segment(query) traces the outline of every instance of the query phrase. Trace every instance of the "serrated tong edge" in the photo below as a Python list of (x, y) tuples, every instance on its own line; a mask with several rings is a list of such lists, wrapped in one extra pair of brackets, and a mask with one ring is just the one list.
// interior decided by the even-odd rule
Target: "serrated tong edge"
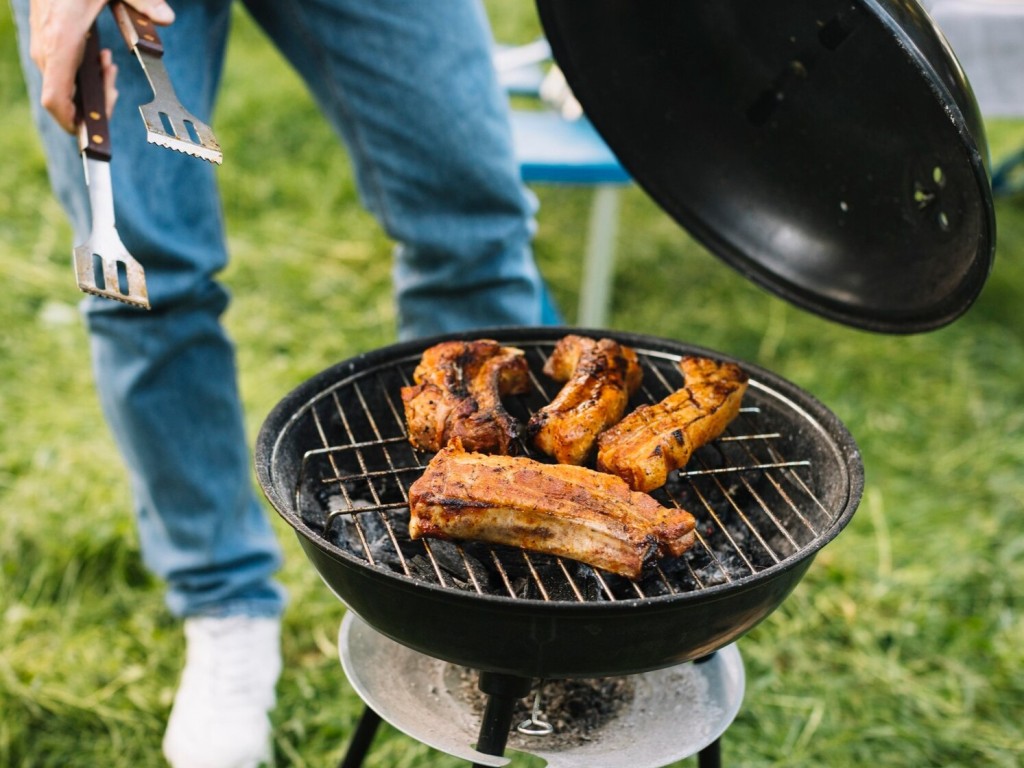
[(164, 46), (155, 26), (148, 17), (120, 0), (110, 0), (109, 6), (127, 46), (135, 55), (151, 87), (154, 97), (151, 102), (138, 107), (146, 128), (148, 142), (217, 164), (222, 164), (223, 153), (211, 128), (188, 111), (180, 102), (163, 62)]

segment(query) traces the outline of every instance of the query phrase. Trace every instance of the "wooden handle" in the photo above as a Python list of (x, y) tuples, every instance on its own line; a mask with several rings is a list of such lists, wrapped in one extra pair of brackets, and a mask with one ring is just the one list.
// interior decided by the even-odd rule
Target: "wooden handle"
[(94, 159), (109, 161), (111, 156), (110, 139), (106, 110), (102, 68), (100, 60), (100, 43), (98, 30), (95, 22), (87, 35), (84, 56), (76, 76), (76, 102), (79, 120), (79, 150)]
[(110, 0), (109, 5), (123, 37), (130, 50), (137, 48), (160, 58), (164, 52), (162, 41), (149, 17), (130, 6), (120, 0)]

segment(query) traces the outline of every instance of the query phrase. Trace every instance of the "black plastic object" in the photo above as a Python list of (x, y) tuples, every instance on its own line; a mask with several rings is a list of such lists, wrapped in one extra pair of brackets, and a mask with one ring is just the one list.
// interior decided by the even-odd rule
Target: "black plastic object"
[(958, 318), (975, 301), (991, 269), (995, 246), (995, 225), (984, 128), (970, 87), (948, 46), (923, 9), (914, 0), (642, 0), (536, 0), (555, 57), (589, 118), (639, 185), (682, 226), (720, 258), (757, 283), (797, 305), (844, 324), (889, 334), (932, 330)]
[[(863, 490), (863, 469), (857, 446), (841, 422), (814, 397), (765, 369), (741, 362), (751, 381), (743, 406), (754, 410), (765, 435), (777, 436), (781, 453), (809, 457), (807, 482), (828, 520), (789, 555), (743, 577), (705, 585), (699, 590), (639, 598), (585, 602), (515, 598), (443, 586), (377, 566), (328, 540), (300, 506), (300, 485), (334, 482), (347, 473), (332, 464), (348, 448), (356, 449), (363, 472), (384, 493), (384, 484), (396, 479), (406, 491), (420, 474), (429, 455), (411, 457), (397, 391), (388, 391), (383, 381), (405, 381), (424, 350), (440, 338), (393, 345), (339, 363), (301, 384), (278, 404), (264, 422), (257, 439), (255, 462), (259, 483), (272, 505), (297, 534), (300, 545), (326, 584), (351, 610), (380, 633), (419, 652), (473, 669), (531, 678), (587, 677), (648, 671), (703, 657), (741, 637), (774, 611), (803, 577), (818, 551), (839, 534), (851, 520)], [(641, 335), (603, 332), (632, 347), (645, 359), (673, 360), (682, 354), (722, 355), (678, 342)], [(567, 328), (488, 329), (487, 336), (531, 352), (550, 350)], [(330, 455), (333, 478), (302, 477), (305, 456)], [(790, 500), (772, 513), (780, 517), (801, 515)], [(760, 482), (749, 468), (741, 473), (746, 484)], [(772, 490), (765, 487), (757, 498), (765, 499)], [(371, 454), (386, 454), (386, 459), (372, 459)], [(775, 482), (766, 472), (760, 480)], [(476, 338), (467, 334), (446, 338)], [(751, 509), (750, 516), (766, 513)]]

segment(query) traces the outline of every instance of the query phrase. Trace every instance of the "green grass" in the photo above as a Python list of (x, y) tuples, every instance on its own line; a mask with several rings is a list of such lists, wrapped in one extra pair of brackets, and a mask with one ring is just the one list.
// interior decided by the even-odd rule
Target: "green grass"
[[(702, 250), (635, 188), (626, 192), (611, 327), (668, 336), (722, 350), (776, 370), (822, 399), (845, 421), (861, 447), (868, 477), (864, 500), (850, 527), (820, 555), (799, 587), (777, 612), (739, 643), (747, 669), (747, 698), (723, 745), (728, 765), (1018, 766), (1024, 753), (1024, 321), (1024, 198), (998, 200), (998, 263), (978, 303), (956, 324), (931, 334), (890, 338), (843, 328), (794, 309), (750, 284)], [(159, 744), (180, 661), (180, 630), (163, 608), (161, 588), (141, 566), (123, 471), (97, 406), (69, 262), (71, 234), (50, 194), (16, 64), (10, 16), (5, 4), (0, 21), (0, 258), (5, 290), (0, 313), (0, 628), (0, 766), (159, 766)], [(237, 298), (226, 319), (236, 340), (251, 435), (280, 398), (303, 379), (345, 357), (394, 340), (389, 278), (391, 245), (357, 204), (349, 165), (296, 80), (242, 17), (230, 54), (217, 128), (228, 162), (219, 170), (234, 261), (224, 277)], [(282, 578), (291, 592), (284, 644), (286, 663), (275, 717), (277, 762), (283, 766), (330, 766), (340, 759), (361, 705), (337, 663), (336, 636), (343, 609), (321, 584), (286, 525), (275, 518), (287, 556)], [(544, 188), (536, 252), (562, 306), (573, 317), (589, 192)], [(367, 762), (368, 768), (462, 765), (385, 728)], [(1024, 144), (1024, 125), (1006, 120), (988, 126), (995, 158)], [(535, 20), (493, 4), (500, 36), (529, 40)]]

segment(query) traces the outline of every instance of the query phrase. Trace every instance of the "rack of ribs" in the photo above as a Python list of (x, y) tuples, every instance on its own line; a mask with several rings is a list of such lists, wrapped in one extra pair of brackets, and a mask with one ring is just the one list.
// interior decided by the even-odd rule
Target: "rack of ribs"
[(459, 438), (468, 450), (505, 454), (510, 453), (519, 434), (519, 423), (506, 410), (501, 401), (502, 396), (524, 394), (530, 387), (528, 363), (522, 349), (502, 346), (491, 339), (443, 342), (425, 350), (413, 374), (414, 386), (402, 387), (401, 392), (410, 442), (421, 451), (438, 451), (454, 438)]
[(635, 491), (650, 491), (664, 485), (670, 472), (685, 465), (695, 450), (719, 436), (738, 413), (741, 401), (748, 384), (748, 377), (736, 364), (687, 355), (679, 363), (684, 376), (684, 386), (657, 404), (640, 406), (599, 437), (597, 469), (619, 476)]
[(591, 456), (600, 433), (621, 419), (630, 398), (639, 387), (642, 379), (642, 370), (634, 350), (611, 339), (596, 340), (576, 335), (568, 335), (559, 341), (544, 367), (544, 373), (557, 381), (567, 382), (549, 404), (535, 412), (527, 424), (527, 434), (538, 449), (562, 463), (581, 465)]
[(457, 439), (433, 457), (423, 473), (409, 488), (411, 538), (467, 539), (512, 546), (576, 560), (633, 579), (639, 578), (646, 562), (660, 555), (678, 556), (693, 545), (695, 522), (689, 511), (663, 507), (647, 494), (631, 491), (620, 478), (575, 465), (543, 463), (529, 458), (467, 452)]

